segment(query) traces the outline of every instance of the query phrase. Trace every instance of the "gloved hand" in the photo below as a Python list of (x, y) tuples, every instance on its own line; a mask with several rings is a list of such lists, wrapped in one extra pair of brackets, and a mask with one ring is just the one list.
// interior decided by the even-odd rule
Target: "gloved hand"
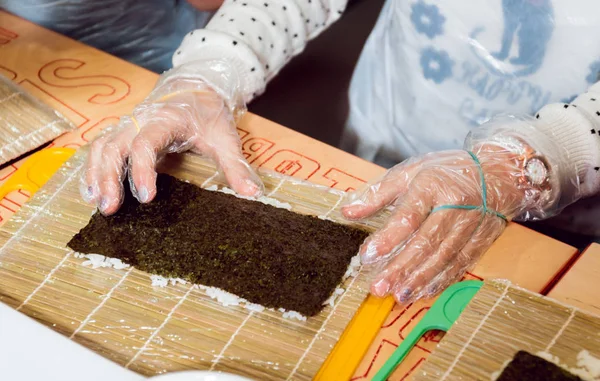
[[(559, 185), (555, 180), (561, 162), (559, 157), (549, 157), (550, 171), (546, 186), (535, 186), (523, 180), (523, 165), (528, 146), (496, 130), (497, 135), (486, 142), (478, 142), (471, 139), (466, 151), (444, 151), (409, 160), (390, 169), (381, 180), (355, 193), (342, 209), (343, 216), (352, 220), (364, 219), (387, 207), (391, 208), (391, 215), (385, 226), (369, 237), (360, 249), (362, 264), (372, 267), (376, 274), (370, 291), (379, 298), (391, 293), (398, 302), (405, 304), (421, 298), (433, 296), (464, 275), (479, 259), (503, 231), (508, 221), (517, 216), (524, 216), (531, 219), (552, 214), (560, 198)], [(482, 174), (485, 180), (485, 192), (482, 187)], [(487, 204), (483, 205), (484, 193)]]
[(142, 203), (150, 202), (156, 196), (156, 163), (165, 154), (189, 150), (209, 157), (216, 162), (234, 191), (245, 196), (259, 196), (263, 189), (261, 181), (245, 160), (241, 150), (241, 143), (236, 130), (236, 119), (244, 112), (245, 106), (238, 95), (237, 82), (233, 71), (224, 61), (210, 61), (180, 67), (164, 74), (149, 97), (135, 108), (131, 116), (123, 117), (115, 131), (98, 138), (92, 145), (81, 182), (81, 194), (86, 201), (96, 203), (103, 214), (110, 215), (117, 211), (123, 200), (123, 181), (127, 173), (135, 197)]

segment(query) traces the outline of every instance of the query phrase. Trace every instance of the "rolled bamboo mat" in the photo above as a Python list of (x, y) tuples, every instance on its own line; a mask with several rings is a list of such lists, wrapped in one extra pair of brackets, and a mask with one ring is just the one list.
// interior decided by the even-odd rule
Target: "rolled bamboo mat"
[(73, 125), (54, 110), (39, 101), (8, 79), (0, 75), (0, 165), (18, 157), (39, 147), (68, 131), (75, 129)]
[(572, 307), (501, 281), (488, 281), (479, 291), (413, 379), (417, 381), (432, 380), (492, 380), (514, 356), (520, 349), (535, 355), (541, 352), (543, 357), (550, 355), (556, 358), (561, 365), (567, 368), (578, 368), (578, 357), (585, 349), (591, 357), (600, 358), (600, 317), (584, 312)]
[[(363, 272), (346, 280), (342, 286), (345, 290), (332, 307), (328, 306), (318, 315), (304, 321), (285, 319), (279, 311), (250, 311), (239, 306), (224, 307), (191, 284), (180, 284), (163, 288), (152, 287), (148, 274), (134, 269), (88, 268), (65, 245), (87, 223), (94, 210), (80, 199), (77, 187), (87, 148), (83, 147), (0, 231), (0, 300), (117, 363), (145, 375), (153, 375), (170, 371), (194, 369), (226, 371), (258, 380), (310, 380), (317, 372), (368, 293), (368, 274)], [(294, 211), (306, 214), (319, 215), (341, 222), (340, 204), (345, 193), (268, 173), (261, 173), (269, 196), (291, 205)], [(182, 155), (166, 159), (160, 170), (203, 187), (224, 186), (213, 166), (195, 155)], [(379, 215), (362, 224), (363, 229), (373, 230), (382, 225), (386, 215)]]

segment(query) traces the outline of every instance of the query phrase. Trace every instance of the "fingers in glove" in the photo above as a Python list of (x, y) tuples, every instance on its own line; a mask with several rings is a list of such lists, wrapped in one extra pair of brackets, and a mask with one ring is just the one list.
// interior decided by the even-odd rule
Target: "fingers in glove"
[(160, 154), (166, 151), (171, 151), (173, 146), (176, 146), (183, 150), (190, 146), (182, 141), (184, 138), (183, 130), (186, 126), (180, 125), (168, 119), (163, 120), (155, 118), (149, 125), (143, 127), (133, 141), (129, 161), (129, 177), (132, 193), (140, 203), (146, 203), (152, 201), (156, 195), (156, 180), (157, 176), (156, 169), (157, 161)]
[(420, 166), (420, 161), (413, 160), (398, 165), (389, 170), (380, 181), (363, 189), (350, 196), (353, 201), (342, 207), (342, 212), (345, 218), (352, 220), (367, 218), (393, 202), (407, 192), (409, 184), (417, 172)]
[[(423, 261), (426, 261), (429, 256), (436, 252), (440, 244), (446, 236), (451, 233), (453, 226), (449, 221), (458, 216), (457, 211), (452, 210), (448, 210), (437, 213), (431, 214), (418, 229), (405, 246), (390, 255), (391, 259), (385, 266), (384, 270), (379, 273), (372, 285), (371, 291), (374, 295), (382, 297), (393, 291), (397, 288), (397, 284), (409, 278), (413, 271), (417, 271)], [(402, 218), (399, 216), (395, 216), (391, 218)]]
[(259, 177), (247, 162), (242, 152), (240, 139), (235, 128), (233, 120), (229, 115), (224, 105), (220, 112), (215, 118), (214, 123), (210, 128), (206, 128), (202, 136), (202, 141), (198, 141), (198, 149), (204, 154), (208, 155), (216, 162), (226, 178), (227, 182), (235, 192), (241, 195), (252, 197), (259, 197), (264, 192), (264, 187)]
[(472, 258), (472, 262), (476, 262), (491, 246), (500, 235), (501, 235), (505, 228), (507, 223), (502, 219), (494, 215), (488, 214), (485, 218), (480, 227), (466, 244), (461, 252), (468, 255)]
[[(437, 284), (436, 280), (449, 269), (459, 263), (464, 270), (469, 264), (463, 263), (468, 259), (472, 264), (476, 259), (461, 254), (461, 250), (470, 239), (476, 230), (481, 220), (481, 213), (477, 211), (452, 211), (453, 216), (446, 216), (451, 222), (451, 231), (439, 241), (438, 247), (423, 255), (408, 254), (413, 258), (405, 267), (404, 271), (398, 273), (408, 275), (404, 277), (396, 277), (392, 292), (396, 300), (401, 303), (408, 303), (429, 295), (437, 293), (437, 288), (442, 284)], [(436, 213), (445, 214), (445, 210)]]
[(476, 264), (472, 259), (473, 252), (465, 252), (461, 249), (451, 264), (431, 280), (428, 285), (426, 290), (422, 290), (420, 297), (431, 298), (437, 295), (452, 284), (462, 279), (466, 272)]
[(103, 165), (102, 154), (105, 145), (111, 136), (103, 136), (93, 141), (90, 147), (90, 150), (86, 159), (86, 163), (80, 181), (80, 193), (85, 202), (92, 204), (96, 204), (99, 202), (98, 198), (100, 194), (99, 186), (100, 172)]
[(433, 279), (428, 286), (428, 289), (423, 293), (422, 297), (432, 297), (436, 295), (453, 283), (460, 280), (469, 269), (473, 268), (482, 256), (499, 236), (504, 231), (505, 222), (496, 216), (488, 215), (480, 227), (471, 237), (459, 252), (452, 265)]
[[(361, 257), (361, 261), (365, 264), (370, 264), (376, 262), (381, 261), (398, 250), (419, 228), (431, 211), (432, 195), (427, 189), (415, 187), (401, 199), (388, 220), (384, 226), (365, 240), (359, 251)], [(433, 221), (437, 221), (438, 217), (436, 216)]]
[(126, 166), (126, 161), (129, 153), (131, 142), (136, 133), (135, 126), (124, 120), (122, 129), (105, 142), (102, 146), (102, 152), (100, 156), (102, 161), (98, 167), (97, 181), (99, 192), (97, 199), (99, 210), (105, 215), (110, 215), (116, 212), (122, 203), (124, 190), (123, 189), (123, 182)]
[(219, 165), (232, 189), (238, 194), (251, 197), (258, 197), (262, 195), (264, 191), (264, 187), (261, 180), (247, 162), (241, 153), (231, 153), (220, 156), (218, 160)]

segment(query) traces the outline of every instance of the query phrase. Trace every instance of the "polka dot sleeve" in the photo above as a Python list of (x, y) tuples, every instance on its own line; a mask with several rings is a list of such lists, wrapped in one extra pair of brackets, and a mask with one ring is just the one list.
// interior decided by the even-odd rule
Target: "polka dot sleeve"
[[(550, 104), (541, 109), (536, 116), (536, 128), (552, 138), (554, 142), (564, 149), (570, 162), (577, 168), (581, 197), (586, 197), (600, 193), (600, 82), (591, 87), (587, 92), (579, 96), (570, 104)], [(572, 177), (573, 174), (565, 174), (561, 177)]]
[(187, 35), (173, 57), (173, 63), (175, 67), (198, 60), (215, 59), (226, 59), (232, 64), (240, 78), (244, 101), (248, 102), (264, 91), (266, 85), (293, 56), (301, 52), (309, 40), (315, 37), (339, 18), (345, 9), (347, 0), (226, 0), (205, 29), (195, 30)]

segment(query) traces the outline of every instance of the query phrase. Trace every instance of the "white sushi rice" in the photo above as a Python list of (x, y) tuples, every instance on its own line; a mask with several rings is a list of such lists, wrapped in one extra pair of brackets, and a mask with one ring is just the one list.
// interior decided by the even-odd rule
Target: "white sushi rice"
[(337, 298), (343, 294), (345, 290), (343, 288), (337, 287), (332, 294), (323, 304), (324, 305), (328, 305), (332, 307), (335, 305), (335, 302)]
[(547, 352), (538, 352), (536, 355), (562, 368), (586, 381), (596, 381), (600, 380), (600, 360), (592, 355), (586, 350), (581, 350), (577, 356), (577, 367), (569, 367), (561, 363), (559, 358)]
[(280, 307), (279, 311), (282, 312), (282, 317), (284, 318), (301, 320), (302, 321), (306, 321), (306, 317), (297, 312), (293, 311), (287, 311), (281, 308)]
[(169, 285), (174, 286), (178, 284), (183, 284), (183, 285), (187, 284), (187, 281), (183, 279), (179, 278), (166, 278), (159, 275), (150, 275), (151, 283), (152, 286), (161, 287), (165, 287)]
[[(202, 285), (197, 285), (200, 290), (203, 290), (206, 295), (215, 300), (220, 304), (226, 307), (231, 306), (241, 306), (251, 311), (257, 312), (261, 312), (267, 309), (267, 308), (259, 304), (252, 303), (243, 298), (216, 287), (210, 287)], [(178, 282), (187, 283), (183, 280), (178, 278), (177, 279), (167, 278), (157, 275), (152, 275), (152, 286), (165, 287), (170, 284), (173, 285)], [(284, 309), (279, 309), (279, 312), (282, 312), (284, 318), (294, 318), (300, 320), (305, 321), (306, 317), (295, 311), (288, 311)], [(276, 310), (269, 308), (271, 312)]]
[(93, 268), (92, 269), (109, 267), (117, 269), (125, 269), (131, 266), (125, 263), (124, 263), (119, 259), (106, 257), (102, 255), (98, 254), (82, 254), (76, 253), (75, 256), (79, 258), (85, 258), (89, 259), (81, 264), (84, 266), (89, 266)]
[[(224, 306), (241, 306), (251, 311), (260, 312), (268, 309), (262, 305), (253, 303), (226, 291), (218, 288), (198, 285), (198, 288), (204, 291), (206, 295), (215, 300)], [(87, 254), (75, 253), (75, 258), (84, 258), (88, 259), (81, 264), (84, 266), (90, 266), (94, 269), (102, 267), (111, 267), (117, 269), (124, 269), (131, 266), (124, 263), (119, 259), (115, 258), (109, 258), (99, 254)], [(282, 209), (291, 210), (292, 206), (288, 203), (285, 203), (270, 197), (262, 196), (257, 199), (239, 195), (232, 190), (226, 187), (219, 189), (217, 185), (213, 185), (204, 189), (211, 191), (216, 191), (232, 195), (239, 198), (256, 201)], [(179, 278), (169, 278), (158, 275), (151, 275), (150, 278), (152, 286), (161, 287), (174, 286), (178, 284), (187, 284), (186, 280)], [(343, 277), (342, 284), (348, 277), (358, 275), (358, 269), (360, 266), (360, 257), (357, 255), (352, 258), (347, 270)], [(282, 313), (283, 318), (306, 321), (307, 317), (295, 311), (289, 311), (281, 308), (277, 310)], [(335, 302), (345, 291), (343, 288), (337, 287), (332, 294), (322, 305), (334, 306)], [(324, 216), (318, 216), (318, 218), (326, 220), (331, 220)], [(276, 310), (268, 308), (271, 312)]]
[(346, 272), (343, 277), (343, 281), (350, 277), (354, 277), (358, 275), (358, 272), (361, 264), (360, 257), (358, 254), (353, 257), (352, 258)]
[(320, 215), (316, 217), (320, 218), (318, 219), (329, 221), (334, 222), (336, 221), (330, 218), (325, 215)]
[[(205, 294), (225, 307), (230, 306), (241, 306), (251, 311), (261, 312), (268, 308), (258, 304), (252, 303), (245, 299), (221, 289), (220, 288), (198, 285), (199, 289), (204, 291)], [(84, 254), (76, 253), (74, 257), (81, 258), (87, 258), (81, 265), (91, 267), (94, 269), (102, 267), (111, 267), (117, 269), (124, 269), (131, 266), (115, 258), (109, 258), (99, 254)], [(174, 286), (180, 284), (187, 284), (186, 280), (179, 278), (169, 278), (158, 275), (150, 275), (151, 286), (160, 287)], [(294, 319), (306, 321), (307, 317), (295, 311), (290, 311), (280, 308), (278, 311), (282, 313), (282, 317), (290, 319)], [(332, 294), (323, 304), (333, 307), (336, 301), (345, 291), (342, 287), (337, 287)], [(357, 272), (356, 268), (360, 263), (356, 255), (352, 260), (344, 277), (344, 281), (349, 276), (355, 276)], [(270, 312), (276, 310), (269, 308)]]
[(262, 196), (258, 198), (254, 198), (237, 194), (236, 192), (229, 188), (225, 187), (219, 189), (216, 184), (211, 186), (204, 189), (206, 190), (213, 191), (217, 191), (223, 193), (235, 196), (235, 197), (248, 200), (261, 202), (261, 203), (283, 209), (290, 210), (293, 208), (289, 203), (282, 202), (273, 198), (265, 196)]

